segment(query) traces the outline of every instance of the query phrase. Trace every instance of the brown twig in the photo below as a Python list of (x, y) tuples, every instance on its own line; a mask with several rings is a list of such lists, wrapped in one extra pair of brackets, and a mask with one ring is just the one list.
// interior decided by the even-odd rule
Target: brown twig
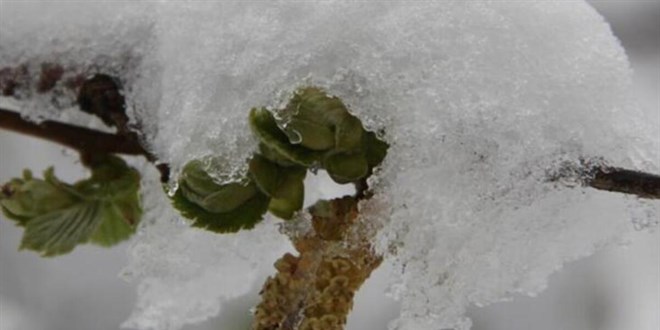
[(614, 167), (607, 164), (604, 159), (597, 157), (593, 158), (583, 158), (576, 161), (567, 161), (560, 164), (560, 166), (550, 169), (547, 174), (547, 182), (563, 183), (572, 186), (579, 185), (605, 191), (634, 195), (639, 198), (652, 199), (660, 199), (660, 175)]
[(640, 198), (655, 199), (660, 199), (660, 176), (652, 174), (617, 168), (600, 167), (594, 169), (591, 178), (586, 180), (585, 185), (596, 189), (635, 195)]
[(78, 106), (81, 111), (94, 115), (99, 118), (107, 125), (117, 129), (116, 135), (54, 121), (45, 121), (38, 124), (24, 119), (17, 113), (0, 108), (0, 128), (48, 140), (76, 150), (83, 154), (106, 153), (132, 155), (141, 155), (154, 164), (161, 173), (161, 181), (166, 182), (169, 178), (169, 166), (158, 162), (155, 156), (143, 147), (136, 133), (139, 129), (128, 127), (129, 119), (126, 113), (126, 105), (119, 79), (102, 73), (93, 73), (88, 69), (76, 67), (66, 68), (56, 63), (42, 63), (37, 71), (28, 69), (28, 65), (21, 65), (15, 68), (0, 68), (0, 89), (2, 95), (20, 99), (22, 95), (28, 97), (36, 92), (38, 94), (51, 93), (70, 96), (67, 102)]
[[(44, 121), (40, 123), (34, 123), (23, 118), (18, 113), (0, 108), (0, 128), (19, 133), (47, 140), (73, 149), (83, 153), (105, 153), (143, 156), (152, 163), (156, 163), (156, 158), (141, 145), (137, 137), (134, 133), (128, 134), (111, 134), (68, 124), (52, 121)], [(157, 164), (162, 180), (167, 180), (169, 174), (168, 168), (166, 164)]]
[(0, 128), (35, 137), (45, 139), (82, 152), (113, 153), (129, 155), (147, 155), (148, 153), (135, 139), (125, 135), (120, 135), (105, 133), (90, 129), (63, 123), (52, 121), (46, 121), (39, 123), (35, 123), (22, 118), (20, 114), (4, 109), (0, 109)]

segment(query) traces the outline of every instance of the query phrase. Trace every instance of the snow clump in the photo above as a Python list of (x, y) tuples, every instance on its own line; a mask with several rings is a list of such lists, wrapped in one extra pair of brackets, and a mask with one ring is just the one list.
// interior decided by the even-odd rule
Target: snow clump
[[(1, 65), (37, 62), (55, 51), (57, 58), (85, 66), (103, 58), (96, 66), (121, 76), (132, 116), (156, 154), (176, 170), (192, 158), (213, 155), (226, 160), (225, 167), (210, 169), (220, 177), (241, 174), (256, 144), (247, 127), (247, 112), (254, 106), (280, 107), (299, 86), (318, 86), (341, 98), (369, 129), (381, 132), (391, 148), (381, 168), (370, 180), (376, 196), (362, 204), (365, 219), (381, 229), (374, 243), (395, 265), (390, 292), (402, 301), (401, 317), (391, 325), (393, 329), (412, 330), (453, 328), (468, 329), (471, 323), (464, 315), (467, 305), (484, 305), (509, 298), (514, 293), (536, 294), (545, 287), (546, 278), (564, 263), (590, 254), (606, 245), (620, 242), (633, 228), (631, 213), (658, 217), (658, 202), (643, 203), (634, 198), (571, 185), (582, 178), (554, 181), (548, 179), (561, 168), (587, 160), (660, 174), (660, 134), (630, 98), (631, 73), (625, 53), (603, 18), (584, 1), (559, 1), (289, 2), (136, 3), (117, 5), (91, 3), (53, 12), (44, 18), (58, 21), (43, 35), (42, 5), (3, 4), (0, 50)], [(151, 212), (170, 212), (163, 216), (150, 216), (132, 247), (130, 271), (141, 281), (137, 310), (127, 325), (145, 329), (178, 329), (186, 323), (199, 321), (218, 313), (218, 301), (246, 293), (257, 269), (269, 265), (288, 245), (269, 220), (250, 232), (221, 236), (187, 228), (170, 210), (166, 198), (155, 200)]]

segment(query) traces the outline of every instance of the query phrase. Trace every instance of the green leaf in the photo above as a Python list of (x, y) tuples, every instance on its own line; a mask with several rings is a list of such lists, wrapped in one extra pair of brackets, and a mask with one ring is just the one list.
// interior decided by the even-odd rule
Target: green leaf
[(250, 199), (240, 206), (228, 212), (220, 213), (216, 213), (210, 212), (189, 200), (185, 197), (179, 188), (171, 198), (173, 206), (185, 217), (192, 220), (192, 226), (203, 228), (218, 233), (227, 233), (236, 232), (242, 229), (250, 229), (263, 219), (263, 214), (267, 211), (269, 199), (265, 194), (258, 192)]
[(16, 221), (16, 224), (21, 227), (24, 227), (26, 223), (30, 218), (23, 216), (18, 215), (13, 213), (8, 209), (4, 207), (2, 207), (1, 209), (6, 218)]
[(255, 108), (251, 110), (249, 117), (250, 125), (253, 132), (257, 137), (266, 147), (279, 156), (287, 160), (296, 164), (308, 167), (318, 162), (321, 154), (305, 148), (299, 145), (291, 144), (285, 133), (280, 130), (273, 116), (268, 110)]
[(102, 246), (112, 246), (131, 237), (135, 232), (135, 226), (130, 225), (137, 221), (132, 222), (126, 221), (127, 218), (136, 216), (135, 213), (139, 213), (141, 210), (136, 210), (134, 209), (128, 212), (134, 213), (133, 215), (127, 215), (125, 212), (126, 208), (122, 209), (115, 203), (104, 202), (101, 208), (102, 217), (103, 219), (90, 238), (90, 241), (95, 244)]
[(86, 242), (102, 221), (106, 215), (102, 210), (101, 202), (84, 202), (75, 204), (67, 208), (48, 213), (29, 220), (26, 226), (25, 232), (21, 244), (21, 249), (30, 249), (38, 252), (43, 256), (48, 257), (68, 253), (78, 244)]
[[(76, 196), (64, 191), (47, 180), (35, 179), (30, 171), (25, 171), (23, 178), (15, 178), (3, 186), (3, 192), (0, 198), (0, 204), (4, 212), (8, 218), (16, 220), (19, 225), (24, 225), (27, 220), (52, 211), (64, 208), (72, 204), (77, 200)], [(49, 168), (44, 172), (45, 177), (52, 176), (53, 168)]]
[(128, 238), (133, 234), (142, 214), (139, 198), (140, 177), (137, 171), (129, 166), (119, 157), (109, 155), (97, 156), (92, 169), (91, 177), (71, 185), (58, 180), (51, 167), (44, 172), (44, 179), (35, 179), (29, 171), (25, 172), (23, 178), (15, 179), (4, 185), (0, 197), (0, 206), (7, 217), (16, 221), (21, 226), (26, 227), (20, 248), (33, 250), (45, 256), (54, 256), (70, 252), (76, 245), (90, 241), (103, 246), (110, 246)]

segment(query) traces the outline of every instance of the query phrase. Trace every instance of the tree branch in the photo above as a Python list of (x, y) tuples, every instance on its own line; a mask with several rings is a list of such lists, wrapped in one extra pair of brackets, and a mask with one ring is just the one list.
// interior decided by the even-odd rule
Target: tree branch
[(547, 175), (547, 182), (552, 182), (563, 183), (570, 186), (580, 185), (584, 187), (589, 187), (594, 189), (633, 195), (639, 198), (652, 199), (660, 199), (660, 175), (609, 166), (603, 158), (582, 158), (577, 161), (566, 161), (559, 165), (548, 170)]
[(131, 155), (142, 155), (147, 156), (148, 152), (140, 145), (136, 139), (126, 135), (118, 135), (100, 132), (90, 129), (72, 125), (53, 121), (45, 121), (37, 124), (22, 118), (20, 114), (0, 108), (0, 128), (31, 136), (40, 138), (63, 145), (81, 152), (92, 153), (107, 153)]
[(154, 164), (161, 174), (161, 182), (169, 181), (169, 165), (158, 163), (156, 157), (142, 146), (134, 128), (128, 127), (129, 119), (126, 113), (125, 99), (121, 93), (120, 79), (101, 73), (95, 73), (92, 69), (81, 67), (64, 68), (61, 64), (47, 62), (41, 64), (36, 72), (30, 70), (27, 63), (14, 68), (10, 67), (0, 68), (0, 92), (5, 96), (21, 99), (20, 95), (29, 97), (34, 94), (50, 93), (68, 97), (65, 104), (78, 105), (80, 110), (98, 117), (108, 126), (117, 128), (117, 134), (109, 134), (90, 129), (53, 121), (47, 121), (37, 124), (24, 119), (17, 113), (0, 108), (0, 128), (48, 140), (79, 151), (83, 157), (98, 153), (141, 155)]
[(167, 181), (169, 177), (169, 167), (165, 164), (156, 164), (156, 158), (141, 145), (135, 133), (111, 134), (68, 124), (52, 121), (45, 121), (38, 124), (27, 120), (21, 117), (21, 115), (15, 112), (0, 108), (0, 128), (19, 133), (47, 140), (73, 149), (85, 154), (105, 153), (143, 156), (148, 160), (156, 165), (161, 174), (161, 181)]

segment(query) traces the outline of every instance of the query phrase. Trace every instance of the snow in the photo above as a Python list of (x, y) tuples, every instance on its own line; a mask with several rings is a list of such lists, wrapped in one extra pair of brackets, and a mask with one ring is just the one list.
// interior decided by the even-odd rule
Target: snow
[(69, 109), (75, 101), (75, 95), (66, 93), (66, 81), (78, 74), (85, 76), (100, 71), (115, 76), (123, 76), (126, 83), (141, 74), (135, 70), (145, 53), (150, 47), (148, 41), (150, 37), (150, 21), (143, 19), (144, 6), (136, 3), (124, 6), (118, 6), (109, 2), (96, 2), (92, 5), (82, 7), (79, 2), (44, 1), (8, 2), (4, 1), (0, 4), (0, 35), (0, 68), (19, 68), (23, 65), (35, 79), (31, 83), (35, 86), (42, 64), (58, 64), (64, 68), (64, 74), (54, 89), (55, 93), (42, 94), (29, 89), (18, 88), (18, 97), (25, 101), (20, 105), (24, 115), (36, 121), (48, 119), (70, 119), (75, 123), (86, 123), (90, 121), (86, 116), (77, 117), (71, 113), (82, 113), (79, 111), (62, 111)]
[[(375, 242), (395, 266), (391, 276), (391, 293), (402, 301), (401, 318), (392, 324), (393, 329), (469, 328), (470, 321), (463, 316), (468, 305), (484, 305), (509, 298), (515, 293), (536, 294), (544, 288), (548, 276), (567, 262), (590, 254), (602, 247), (622, 242), (637, 227), (655, 227), (660, 204), (548, 180), (548, 174), (582, 159), (600, 159), (611, 165), (660, 174), (660, 133), (631, 98), (631, 74), (625, 52), (601, 17), (584, 1), (540, 1), (344, 2), (139, 3), (123, 6), (97, 2), (69, 8), (60, 3), (49, 5), (48, 15), (42, 17), (43, 4), (2, 3), (0, 67), (12, 63), (38, 63), (55, 51), (57, 58), (85, 66), (104, 58), (98, 67), (122, 77), (133, 120), (140, 124), (153, 151), (176, 171), (190, 159), (211, 154), (224, 160), (225, 167), (211, 169), (218, 176), (241, 174), (256, 144), (247, 127), (247, 112), (254, 106), (279, 107), (299, 86), (316, 85), (341, 98), (370, 129), (383, 130), (391, 148), (381, 168), (370, 181), (376, 196), (362, 205), (365, 219), (380, 229)], [(170, 208), (153, 175), (147, 175), (145, 199), (149, 215), (131, 249), (127, 277), (140, 283), (136, 311), (125, 325), (142, 329), (177, 329), (219, 313), (220, 302), (245, 293), (288, 245), (271, 218), (252, 231), (224, 236), (191, 229)], [(52, 109), (38, 117), (57, 118), (62, 115)], [(40, 32), (52, 25), (57, 26), (46, 36)]]
[(134, 312), (122, 326), (130, 328), (162, 330), (181, 329), (185, 324), (200, 322), (218, 314), (223, 302), (243, 295), (253, 289), (257, 279), (261, 281), (272, 270), (272, 262), (291, 249), (285, 236), (279, 234), (274, 221), (267, 221), (251, 231), (243, 231), (233, 235), (219, 235), (190, 227), (172, 208), (158, 181), (158, 174), (145, 166), (145, 171), (149, 175), (143, 182), (144, 208), (149, 211), (142, 221), (139, 236), (132, 245), (129, 252), (129, 263), (120, 275), (125, 279), (138, 284), (138, 297)]

